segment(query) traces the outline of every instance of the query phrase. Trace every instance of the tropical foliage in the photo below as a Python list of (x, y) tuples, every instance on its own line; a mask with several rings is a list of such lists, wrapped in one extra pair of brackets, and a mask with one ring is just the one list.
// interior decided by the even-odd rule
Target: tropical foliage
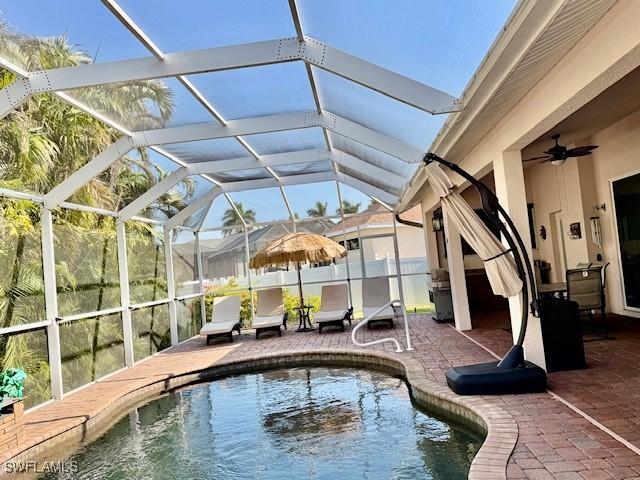
[[(120, 133), (51, 93), (32, 97), (0, 122), (0, 187), (45, 194), (119, 138)], [(90, 213), (60, 209), (54, 212), (54, 243), (59, 311), (62, 316), (107, 309), (121, 304), (114, 219)], [(0, 328), (45, 320), (40, 237), (40, 207), (31, 201), (3, 199), (0, 203)], [(122, 324), (119, 314), (107, 316), (61, 323), (60, 328), (64, 386), (67, 391), (123, 366)], [(170, 119), (173, 109), (172, 92), (162, 81), (143, 81), (125, 85), (93, 88), (69, 93), (119, 123), (134, 129), (161, 127)], [(115, 210), (122, 208), (165, 176), (167, 172), (150, 162), (147, 151), (141, 148), (122, 158), (77, 191), (70, 200), (76, 203)], [(165, 299), (167, 294), (162, 237), (153, 226), (140, 222), (127, 222), (127, 243), (132, 300), (138, 302)], [(91, 63), (91, 58), (64, 37), (36, 38), (21, 35), (0, 24), (0, 50), (4, 58), (28, 71)], [(19, 366), (27, 372), (25, 390), (28, 406), (50, 398), (48, 353), (46, 330), (39, 329), (0, 338), (0, 371)], [(166, 306), (133, 313), (136, 357), (151, 353), (168, 345), (168, 322), (162, 310)], [(193, 193), (193, 184), (188, 180), (162, 197), (142, 214), (165, 218), (184, 207)], [(17, 76), (0, 68), (0, 88), (9, 85)]]
[[(360, 202), (351, 202), (347, 200), (343, 200), (342, 203), (342, 209), (345, 214), (353, 214), (358, 212), (360, 208), (361, 204)], [(340, 214), (340, 210), (339, 207), (336, 211), (336, 214)]]
[(230, 229), (223, 230), (223, 235), (225, 236), (242, 231), (243, 227), (242, 218), (247, 223), (256, 223), (256, 212), (252, 209), (245, 209), (242, 203), (238, 202), (233, 202), (235, 209), (230, 207), (224, 213), (222, 219), (222, 227), (234, 227)]
[(308, 209), (306, 214), (310, 217), (323, 217), (327, 215), (327, 202), (325, 202), (317, 201), (312, 208)]

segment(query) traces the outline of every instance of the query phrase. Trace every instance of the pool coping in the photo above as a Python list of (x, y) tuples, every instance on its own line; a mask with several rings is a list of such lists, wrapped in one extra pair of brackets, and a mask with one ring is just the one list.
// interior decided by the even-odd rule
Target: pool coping
[(425, 378), (423, 365), (412, 357), (375, 351), (336, 349), (315, 349), (273, 353), (249, 354), (240, 358), (228, 359), (224, 357), (207, 367), (191, 371), (168, 375), (163, 378), (151, 377), (145, 386), (130, 391), (96, 412), (93, 416), (70, 419), (67, 424), (51, 432), (51, 437), (35, 439), (0, 457), (0, 476), (4, 476), (7, 462), (27, 461), (37, 457), (50, 450), (68, 443), (79, 442), (95, 432), (109, 426), (118, 417), (122, 416), (136, 405), (177, 388), (204, 381), (236, 374), (248, 373), (262, 370), (308, 366), (340, 366), (381, 369), (405, 379), (410, 389), (412, 397), (418, 406), (457, 418), (473, 425), (486, 433), (486, 438), (472, 462), (468, 478), (472, 480), (506, 479), (507, 464), (518, 438), (518, 427), (514, 418), (501, 407), (482, 397), (457, 395), (446, 386)]

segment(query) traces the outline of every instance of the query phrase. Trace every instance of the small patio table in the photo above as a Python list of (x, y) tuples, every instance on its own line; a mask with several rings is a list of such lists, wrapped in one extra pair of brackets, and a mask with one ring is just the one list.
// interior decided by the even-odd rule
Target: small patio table
[(296, 332), (306, 332), (315, 330), (315, 327), (311, 326), (310, 311), (312, 307), (311, 305), (301, 305), (303, 306), (294, 307), (294, 309), (298, 311), (299, 321), (299, 326), (296, 330)]

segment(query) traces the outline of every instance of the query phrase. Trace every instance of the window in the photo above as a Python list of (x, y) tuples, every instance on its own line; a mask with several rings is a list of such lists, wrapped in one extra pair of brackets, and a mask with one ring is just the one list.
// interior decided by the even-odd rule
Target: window
[[(347, 251), (353, 251), (358, 250), (360, 249), (359, 238), (356, 238), (352, 239), (347, 239), (346, 242), (347, 242), (346, 247)], [(342, 246), (345, 246), (345, 242), (341, 239), (338, 243)]]

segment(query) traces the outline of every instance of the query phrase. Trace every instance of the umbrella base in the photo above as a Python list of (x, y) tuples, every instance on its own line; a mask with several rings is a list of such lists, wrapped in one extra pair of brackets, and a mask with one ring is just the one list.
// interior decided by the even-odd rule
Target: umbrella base
[(453, 367), (446, 373), (447, 383), (454, 392), (463, 395), (489, 395), (510, 394), (543, 392), (546, 388), (546, 372), (541, 368), (526, 360), (523, 364), (513, 367), (500, 367), (498, 362), (493, 362), (481, 364)]
[(313, 327), (309, 326), (310, 327), (300, 327), (295, 330), (297, 332), (308, 332), (313, 331), (317, 328)]

